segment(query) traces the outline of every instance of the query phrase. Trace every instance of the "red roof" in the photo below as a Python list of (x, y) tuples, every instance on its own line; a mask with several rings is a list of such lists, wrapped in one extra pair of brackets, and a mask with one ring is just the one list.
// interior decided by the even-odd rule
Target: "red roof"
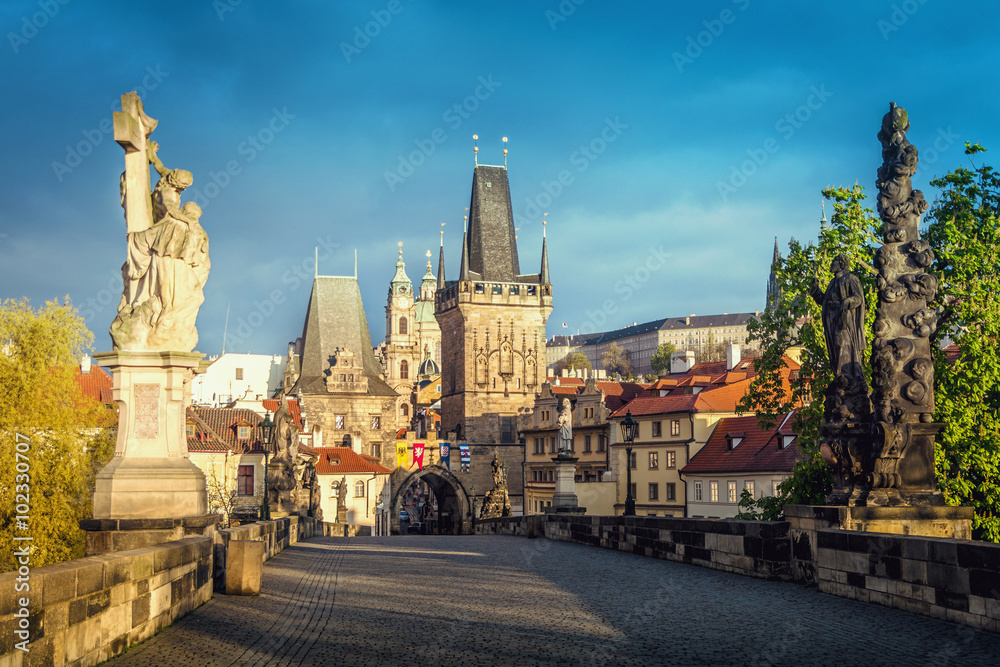
[(613, 412), (642, 394), (646, 391), (646, 388), (636, 383), (620, 382), (599, 382), (596, 383), (597, 388), (605, 393), (605, 406)]
[(377, 459), (359, 454), (347, 447), (315, 448), (319, 458), (315, 465), (317, 473), (338, 475), (349, 474), (391, 474), (391, 470), (376, 463)]
[(948, 363), (953, 364), (957, 361), (960, 356), (960, 350), (957, 344), (951, 343), (950, 345), (946, 346), (943, 350), (945, 354), (945, 357)]
[(624, 417), (627, 411), (634, 416), (643, 415), (667, 414), (681, 412), (735, 412), (737, 405), (749, 388), (750, 380), (744, 380), (733, 384), (707, 388), (695, 394), (675, 393), (664, 396), (641, 396), (618, 408), (610, 417)]
[[(297, 399), (286, 399), (288, 409), (292, 417), (295, 426), (301, 429), (300, 407), (298, 403)], [(264, 409), (274, 414), (280, 406), (279, 399), (275, 398), (262, 400)]]
[[(264, 419), (251, 410), (243, 408), (225, 408), (189, 407), (187, 413), (189, 420), (195, 424), (195, 435), (187, 437), (188, 450), (192, 452), (222, 452), (227, 451), (250, 452), (259, 447), (255, 428)], [(250, 427), (249, 437), (242, 440), (238, 438), (238, 428), (241, 424)]]
[(78, 365), (76, 371), (75, 380), (85, 395), (95, 399), (105, 404), (113, 404), (112, 391), (113, 382), (112, 377), (107, 371), (96, 365), (91, 365), (89, 373), (83, 373)]
[[(792, 434), (790, 427), (794, 421), (795, 413), (791, 412), (766, 432), (760, 429), (755, 416), (726, 418), (719, 421), (712, 435), (704, 446), (680, 472), (688, 474), (775, 472), (790, 472), (799, 456), (798, 439), (788, 446), (781, 449), (777, 434)], [(729, 443), (733, 436), (742, 436), (742, 440), (730, 450)]]

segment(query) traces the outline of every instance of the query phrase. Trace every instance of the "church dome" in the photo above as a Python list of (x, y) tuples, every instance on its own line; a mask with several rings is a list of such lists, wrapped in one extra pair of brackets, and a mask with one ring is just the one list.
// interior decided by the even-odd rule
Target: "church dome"
[(418, 371), (418, 375), (425, 376), (431, 376), (440, 375), (441, 373), (439, 366), (432, 358), (428, 357), (421, 364)]

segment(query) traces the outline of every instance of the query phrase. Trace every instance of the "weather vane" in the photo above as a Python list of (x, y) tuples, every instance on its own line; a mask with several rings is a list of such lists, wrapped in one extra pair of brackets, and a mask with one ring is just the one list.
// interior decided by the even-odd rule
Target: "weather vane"
[(473, 134), (474, 144), (474, 153), (475, 165), (478, 166), (478, 134)]

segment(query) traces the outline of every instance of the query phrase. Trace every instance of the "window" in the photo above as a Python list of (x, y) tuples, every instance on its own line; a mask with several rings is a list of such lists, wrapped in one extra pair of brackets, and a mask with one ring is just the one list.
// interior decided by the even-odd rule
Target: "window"
[(335, 430), (345, 430), (345, 415), (335, 415)]
[(780, 483), (781, 482), (772, 480), (772, 496), (778, 497), (779, 493), (778, 487)]
[(244, 376), (244, 369), (242, 368), (236, 368), (235, 371), (235, 380), (239, 381), (243, 380)]
[(363, 480), (358, 480), (354, 486), (354, 497), (359, 498), (365, 497), (365, 484)]
[(630, 486), (630, 494), (633, 500), (635, 500), (637, 496), (637, 484), (633, 482)]
[(243, 496), (250, 496), (254, 495), (254, 465), (239, 465), (237, 473), (237, 494)]
[(591, 440), (592, 435), (585, 435), (584, 438), (584, 450), (583, 448), (584, 453), (589, 453), (592, 451)]
[(440, 383), (436, 385), (436, 392), (439, 393), (441, 392), (441, 385)]
[(701, 481), (694, 481), (694, 501), (701, 501), (703, 498), (703, 489)]
[(514, 285), (513, 285), (509, 287), (509, 294), (512, 295), (519, 295), (519, 287)]
[(652, 437), (662, 437), (662, 423), (659, 421), (653, 421), (652, 424)]
[(381, 458), (381, 443), (372, 443), (372, 455), (376, 458)]
[(594, 409), (595, 408), (591, 407), (589, 408), (585, 408), (584, 411), (584, 417), (587, 418), (593, 418), (594, 416)]
[(238, 426), (238, 439), (244, 440), (249, 438), (249, 430), (250, 430), (248, 426)]
[(658, 483), (649, 483), (648, 493), (649, 495), (649, 500), (652, 501), (658, 500)]
[(544, 423), (549, 421), (549, 411), (547, 410), (542, 410), (540, 413), (540, 420)]
[(676, 468), (676, 452), (672, 451), (668, 451), (665, 455), (665, 467), (668, 469), (672, 469)]
[(629, 462), (629, 467), (632, 469), (637, 469), (637, 453), (632, 451)]
[(719, 489), (718, 485), (718, 481), (710, 481), (710, 485), (709, 502), (718, 502)]
[(549, 440), (549, 453), (553, 453), (552, 454), (556, 453), (556, 440), (554, 437), (550, 437)]
[(648, 463), (649, 469), (658, 469), (658, 452), (654, 451), (653, 452), (649, 452), (648, 457)]
[(399, 319), (398, 330), (398, 334), (404, 335), (408, 333), (408, 322), (406, 317), (402, 317)]
[(399, 366), (399, 375), (400, 379), (408, 379), (408, 360), (401, 360)]
[(745, 480), (745, 490), (749, 492), (751, 498), (755, 498), (755, 484), (753, 480)]
[(408, 411), (409, 405), (405, 403), (403, 403), (400, 407), (400, 412), (402, 417), (408, 417), (409, 412)]
[(731, 480), (727, 482), (727, 498), (728, 502), (733, 503), (738, 502), (737, 489), (737, 485), (736, 481)]
[(676, 483), (666, 483), (666, 500), (670, 501), (674, 501), (676, 498)]
[(679, 436), (680, 432), (680, 420), (671, 420), (670, 425), (670, 436)]
[(380, 415), (372, 415), (370, 418), (370, 430), (374, 431), (376, 430), (380, 430), (381, 426), (380, 419)]
[(597, 452), (604, 452), (606, 449), (606, 441), (604, 435), (598, 435), (598, 447)]
[(186, 424), (186, 437), (191, 438), (196, 437), (196, 430), (194, 424)]

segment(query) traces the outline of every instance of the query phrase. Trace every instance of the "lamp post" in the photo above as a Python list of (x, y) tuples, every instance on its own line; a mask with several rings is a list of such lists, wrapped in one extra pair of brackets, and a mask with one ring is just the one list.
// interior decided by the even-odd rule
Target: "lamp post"
[(624, 516), (635, 516), (635, 500), (632, 494), (631, 469), (631, 464), (632, 446), (634, 442), (638, 427), (638, 423), (631, 417), (630, 410), (628, 410), (625, 418), (621, 423), (622, 438), (626, 445), (627, 490), (625, 503)]
[(270, 413), (267, 411), (263, 420), (258, 425), (259, 442), (263, 447), (265, 457), (264, 474), (264, 490), (260, 514), (261, 520), (265, 521), (270, 520), (270, 510), (268, 480), (268, 457), (271, 451), (273, 436), (275, 425), (270, 419)]

